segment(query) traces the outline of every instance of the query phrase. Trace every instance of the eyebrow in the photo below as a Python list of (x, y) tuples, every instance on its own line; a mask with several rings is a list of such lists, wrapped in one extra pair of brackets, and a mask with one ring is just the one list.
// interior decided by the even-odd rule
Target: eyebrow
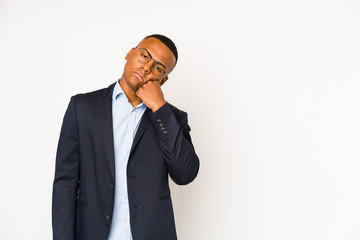
[(166, 69), (166, 66), (160, 62), (155, 60), (146, 48), (141, 48), (143, 49), (149, 54), (150, 58), (154, 60), (154, 62), (161, 65)]

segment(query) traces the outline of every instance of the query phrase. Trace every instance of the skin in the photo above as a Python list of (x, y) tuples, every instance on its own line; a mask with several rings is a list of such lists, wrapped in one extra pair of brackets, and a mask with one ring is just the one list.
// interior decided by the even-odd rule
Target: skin
[[(169, 78), (164, 74), (160, 76), (156, 76), (152, 74), (152, 68), (155, 61), (151, 60), (146, 63), (140, 63), (137, 59), (138, 49), (132, 48), (128, 53), (125, 58), (127, 61), (125, 65), (123, 74), (120, 80), (120, 85), (133, 107), (136, 106), (142, 102), (154, 112), (164, 105), (166, 102), (161, 87)], [(155, 38), (148, 38), (141, 41), (137, 47), (146, 48), (154, 60), (160, 62), (165, 65), (167, 74), (169, 74), (174, 68), (176, 64), (176, 59), (170, 49), (159, 40)]]

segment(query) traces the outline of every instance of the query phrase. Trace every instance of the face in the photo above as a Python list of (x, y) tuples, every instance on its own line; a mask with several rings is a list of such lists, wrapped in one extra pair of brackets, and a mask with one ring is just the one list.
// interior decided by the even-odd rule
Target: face
[[(168, 78), (167, 75), (174, 69), (176, 62), (175, 58), (173, 54), (170, 49), (159, 40), (155, 38), (148, 38), (141, 41), (138, 45), (139, 48), (143, 48), (147, 50), (151, 55), (152, 59), (146, 63), (142, 63), (138, 61), (138, 56), (140, 53), (139, 49), (135, 48), (131, 49), (125, 58), (127, 61), (124, 68), (124, 72), (121, 81), (124, 81), (126, 87), (136, 92), (138, 88), (148, 81), (158, 81), (161, 85), (165, 83)], [(154, 74), (152, 70), (155, 66), (154, 61), (158, 62), (165, 66), (166, 73), (162, 74), (158, 76)]]

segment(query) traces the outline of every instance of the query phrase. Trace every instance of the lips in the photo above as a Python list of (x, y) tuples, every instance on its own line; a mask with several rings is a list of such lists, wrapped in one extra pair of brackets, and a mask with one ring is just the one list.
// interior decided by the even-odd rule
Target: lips
[(134, 75), (140, 80), (141, 80), (143, 83), (144, 79), (141, 74), (135, 71), (134, 70)]

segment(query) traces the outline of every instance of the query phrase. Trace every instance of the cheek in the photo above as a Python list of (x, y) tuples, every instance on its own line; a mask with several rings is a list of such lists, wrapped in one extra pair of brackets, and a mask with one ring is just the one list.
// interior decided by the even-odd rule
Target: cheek
[(141, 63), (140, 63), (135, 59), (129, 59), (131, 60), (127, 61), (126, 66), (127, 70), (131, 71), (135, 70), (139, 70), (141, 67)]
[(133, 65), (128, 62), (125, 64), (124, 71), (124, 73), (128, 75), (132, 73), (133, 69)]

